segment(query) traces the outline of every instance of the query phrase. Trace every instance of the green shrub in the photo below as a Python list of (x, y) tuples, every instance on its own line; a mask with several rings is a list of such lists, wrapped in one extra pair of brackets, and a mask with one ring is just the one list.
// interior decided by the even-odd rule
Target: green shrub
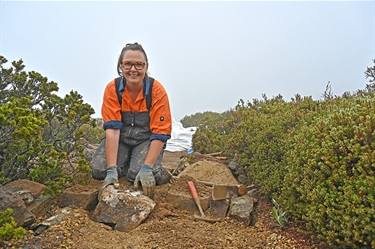
[[(83, 138), (92, 141), (99, 141), (100, 131), (93, 132), (97, 125), (97, 121), (89, 116), (95, 112), (89, 104), (83, 102), (82, 96), (73, 90), (63, 98), (54, 93), (59, 89), (56, 82), (50, 81), (38, 73), (33, 71), (26, 72), (22, 60), (12, 62), (10, 68), (5, 68), (6, 58), (0, 55), (0, 183), (4, 184), (11, 181), (23, 178), (28, 178), (46, 184), (49, 188), (47, 192), (53, 195), (60, 192), (68, 179), (82, 171), (87, 173), (90, 169), (84, 154), (84, 147), (79, 141)], [(70, 177), (62, 176), (67, 173)], [(104, 134), (103, 129), (100, 134)]]
[(312, 120), (306, 121), (294, 138), (294, 146), (289, 152), (285, 160), (288, 172), (285, 178), (282, 196), (283, 204), (293, 216), (295, 220), (304, 222), (309, 230), (315, 232), (319, 237), (333, 247), (368, 248), (375, 247), (375, 178), (374, 174), (375, 168), (375, 98), (370, 95), (364, 96), (338, 98), (325, 102), (319, 111), (312, 114)]
[(89, 144), (99, 144), (105, 135), (105, 131), (102, 127), (98, 125), (98, 120), (95, 120), (94, 118), (94, 122), (91, 126), (91, 124), (83, 124), (79, 129), (82, 134), (82, 137), (86, 139), (87, 140)]
[(226, 156), (238, 155), (238, 162), (247, 173), (250, 180), (260, 187), (263, 194), (270, 199), (277, 198), (284, 210), (278, 209), (274, 205), (274, 215), (282, 222), (286, 222), (284, 215), (288, 214), (288, 219), (304, 223), (304, 227), (332, 247), (345, 248), (366, 248), (375, 247), (375, 228), (374, 224), (375, 216), (375, 181), (374, 177), (375, 153), (375, 103), (374, 92), (365, 90), (352, 95), (346, 92), (342, 97), (334, 97), (321, 101), (314, 101), (309, 97), (302, 98), (298, 95), (288, 103), (279, 96), (272, 99), (255, 100), (245, 105), (243, 101), (224, 119), (206, 120), (193, 136), (193, 144), (196, 151), (201, 152), (223, 151)]
[(34, 181), (41, 183), (47, 186), (45, 194), (49, 195), (53, 197), (63, 192), (63, 187), (67, 181), (71, 179), (71, 176), (66, 174), (61, 166), (66, 158), (66, 153), (60, 153), (52, 149), (49, 154), (45, 155), (41, 155), (38, 159), (37, 165), (30, 171), (29, 178)]
[(272, 99), (268, 99), (264, 95), (262, 100), (255, 100), (247, 105), (239, 104), (236, 109), (228, 119), (226, 119), (225, 126), (228, 130), (226, 140), (221, 142), (227, 156), (238, 154), (238, 163), (242, 166), (242, 170), (247, 172), (249, 179), (261, 188), (262, 193), (270, 199), (273, 197), (277, 198), (281, 192), (282, 183), (286, 173), (283, 160), (285, 154), (292, 145), (290, 135), (294, 128), (306, 114), (316, 108), (316, 103), (309, 97), (301, 98), (298, 94), (292, 102), (286, 103), (280, 95)]
[(224, 117), (210, 116), (205, 116), (202, 121), (200, 125), (197, 127), (197, 131), (193, 134), (192, 141), (194, 150), (203, 154), (207, 154), (217, 152), (222, 152), (224, 148), (224, 144), (226, 140), (226, 137), (228, 134), (224, 125)]
[(31, 98), (18, 98), (10, 97), (8, 103), (0, 104), (0, 155), (1, 159), (0, 170), (4, 173), (0, 174), (4, 177), (12, 180), (27, 177), (30, 165), (29, 162), (35, 159), (44, 148), (44, 145), (42, 141), (42, 132), (47, 122), (43, 118), (40, 110), (33, 110), (29, 108), (31, 102)]
[(0, 243), (3, 241), (9, 240), (15, 238), (19, 238), (23, 237), (26, 233), (25, 229), (21, 227), (17, 227), (16, 223), (12, 215), (14, 211), (10, 208), (9, 208), (1, 212), (0, 213)]

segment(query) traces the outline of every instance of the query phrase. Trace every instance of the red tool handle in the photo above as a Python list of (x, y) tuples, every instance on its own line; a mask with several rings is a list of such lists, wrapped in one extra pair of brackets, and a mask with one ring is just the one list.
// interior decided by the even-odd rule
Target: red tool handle
[(193, 182), (192, 181), (188, 181), (188, 185), (190, 189), (192, 196), (194, 199), (198, 199), (198, 195), (195, 187)]

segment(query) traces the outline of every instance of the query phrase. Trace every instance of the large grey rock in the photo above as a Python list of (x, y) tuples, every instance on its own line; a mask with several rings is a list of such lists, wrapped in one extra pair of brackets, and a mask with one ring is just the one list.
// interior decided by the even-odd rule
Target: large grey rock
[(12, 192), (8, 189), (5, 187), (0, 185), (0, 211), (4, 211), (8, 208), (12, 208), (13, 210), (13, 215), (14, 219), (17, 224), (17, 226), (22, 226), (26, 227), (30, 225), (35, 221), (35, 217), (26, 207), (25, 203), (20, 195), (17, 194)]
[(251, 222), (251, 213), (253, 210), (253, 200), (250, 196), (246, 195), (238, 197), (233, 197), (231, 200), (229, 215), (232, 217), (248, 226)]
[(141, 194), (139, 191), (133, 192), (116, 189), (111, 185), (103, 190), (99, 195), (99, 202), (93, 213), (92, 218), (95, 221), (112, 225), (115, 230), (127, 232), (130, 231), (140, 225), (148, 216), (154, 208), (156, 204), (153, 200), (146, 196)]

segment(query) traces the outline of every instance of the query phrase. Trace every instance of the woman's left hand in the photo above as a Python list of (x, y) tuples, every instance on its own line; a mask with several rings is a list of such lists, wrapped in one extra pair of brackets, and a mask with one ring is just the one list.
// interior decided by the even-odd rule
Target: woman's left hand
[(156, 183), (155, 178), (152, 172), (152, 166), (151, 166), (144, 164), (143, 164), (140, 169), (135, 179), (134, 185), (137, 189), (139, 186), (139, 181), (142, 186), (142, 189), (145, 195), (151, 198), (152, 198), (154, 194), (154, 190)]

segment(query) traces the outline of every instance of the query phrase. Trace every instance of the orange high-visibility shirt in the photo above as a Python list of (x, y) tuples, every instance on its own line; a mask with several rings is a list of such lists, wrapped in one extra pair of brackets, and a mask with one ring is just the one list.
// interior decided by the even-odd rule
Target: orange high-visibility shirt
[(104, 122), (104, 129), (121, 129), (123, 125), (122, 114), (120, 113), (129, 112), (133, 113), (138, 112), (149, 112), (150, 119), (149, 128), (152, 134), (151, 139), (157, 139), (165, 141), (170, 138), (172, 127), (172, 120), (168, 96), (164, 88), (160, 82), (154, 79), (152, 90), (152, 105), (150, 111), (148, 111), (146, 104), (146, 99), (142, 90), (133, 104), (126, 86), (122, 96), (122, 105), (121, 107), (117, 96), (115, 79), (108, 83), (105, 89), (101, 111)]

